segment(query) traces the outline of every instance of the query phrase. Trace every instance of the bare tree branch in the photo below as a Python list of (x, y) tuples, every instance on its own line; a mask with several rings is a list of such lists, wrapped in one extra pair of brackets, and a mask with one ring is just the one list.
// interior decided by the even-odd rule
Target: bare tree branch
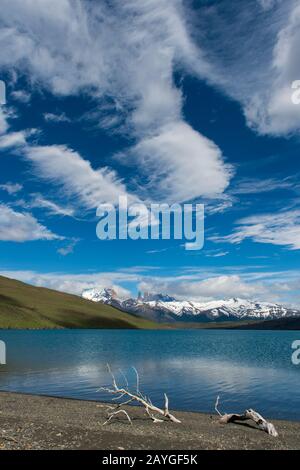
[(161, 423), (165, 420), (157, 418), (150, 412), (150, 411), (148, 407), (146, 407), (146, 411), (147, 415), (151, 418), (154, 423)]
[(130, 399), (129, 399), (126, 401), (118, 404), (117, 407), (118, 408), (122, 406), (128, 405), (129, 404), (135, 400), (132, 398)]
[(126, 376), (123, 372), (123, 371), (119, 369), (120, 374), (123, 376), (126, 386), (126, 389), (130, 388), (129, 387), (129, 385), (128, 380)]
[(139, 384), (140, 380), (139, 382), (139, 375), (137, 370), (133, 365), (132, 369), (135, 371), (136, 377), (136, 391), (138, 395), (140, 395)]
[[(113, 374), (109, 365), (107, 365), (108, 371), (112, 379), (112, 388), (105, 387), (101, 387), (98, 391), (103, 391), (117, 396), (112, 399), (117, 401), (125, 396), (128, 398), (125, 402), (117, 404), (116, 409), (121, 407), (134, 401), (141, 405), (145, 408), (147, 414), (153, 421), (155, 423), (163, 422), (165, 420), (157, 418), (154, 414), (157, 414), (175, 423), (180, 423), (181, 421), (177, 419), (174, 415), (170, 413), (169, 408), (169, 402), (168, 398), (166, 394), (164, 394), (165, 400), (165, 407), (166, 408), (162, 409), (154, 405), (150, 399), (143, 395), (140, 391), (140, 383), (138, 371), (133, 367), (136, 375), (136, 393), (132, 393), (129, 389), (128, 385), (126, 389), (118, 387), (114, 374)], [(120, 410), (117, 412), (110, 413), (109, 417), (104, 424), (108, 423), (117, 413), (124, 412), (129, 419), (128, 413), (124, 410)]]
[(216, 401), (215, 406), (215, 410), (218, 414), (218, 415), (222, 417), (224, 415), (219, 411), (218, 407), (220, 398), (218, 395)]
[(131, 425), (132, 423), (131, 419), (128, 414), (125, 410), (117, 410), (119, 411), (112, 412), (109, 416), (107, 420), (102, 424), (105, 425), (109, 422), (110, 422), (112, 418), (118, 414), (123, 413), (127, 418)]

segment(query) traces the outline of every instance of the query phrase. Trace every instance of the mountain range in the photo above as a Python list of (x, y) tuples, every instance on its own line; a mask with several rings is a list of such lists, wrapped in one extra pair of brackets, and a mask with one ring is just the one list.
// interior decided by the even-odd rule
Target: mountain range
[(157, 322), (167, 323), (180, 321), (185, 322), (216, 322), (250, 320), (274, 320), (293, 317), (300, 317), (300, 311), (295, 309), (288, 308), (278, 304), (272, 303), (249, 300), (238, 298), (232, 298), (225, 300), (219, 300), (207, 302), (189, 301), (185, 300), (181, 301), (167, 295), (146, 293), (135, 298), (129, 298), (124, 300), (119, 298), (114, 290), (105, 288), (98, 290), (96, 289), (86, 290), (82, 293), (82, 297), (93, 302), (98, 302), (112, 306), (129, 313), (132, 313)]
[[(210, 328), (287, 330), (300, 330), (300, 312), (274, 304), (247, 301), (240, 299), (233, 299), (225, 301), (203, 303), (195, 302), (181, 302), (167, 295), (155, 294), (147, 294), (141, 295), (136, 299), (119, 299), (116, 293), (112, 289), (89, 290), (82, 293), (85, 298), (41, 287), (32, 286), (16, 280), (0, 276), (0, 329), (11, 328), (33, 329), (48, 328), (116, 328), (137, 329)], [(159, 322), (150, 321), (150, 318), (157, 318)]]

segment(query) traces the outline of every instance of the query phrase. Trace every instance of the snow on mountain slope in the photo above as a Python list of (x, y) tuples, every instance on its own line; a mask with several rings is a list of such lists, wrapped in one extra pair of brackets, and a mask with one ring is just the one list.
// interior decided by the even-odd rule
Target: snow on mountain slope
[(91, 300), (95, 302), (110, 303), (113, 299), (117, 299), (117, 297), (116, 292), (112, 289), (107, 288), (100, 290), (94, 289), (86, 290), (82, 292), (82, 297), (88, 300)]
[(300, 316), (300, 311), (290, 309), (274, 303), (260, 302), (236, 298), (206, 302), (184, 301), (177, 300), (166, 295), (158, 294), (146, 294), (135, 299), (120, 300), (112, 289), (105, 289), (98, 291), (96, 288), (88, 291), (84, 291), (82, 295), (85, 299), (109, 304), (131, 313), (135, 313), (150, 319), (163, 322), (174, 321), (206, 321), (255, 319), (275, 319), (294, 316)]

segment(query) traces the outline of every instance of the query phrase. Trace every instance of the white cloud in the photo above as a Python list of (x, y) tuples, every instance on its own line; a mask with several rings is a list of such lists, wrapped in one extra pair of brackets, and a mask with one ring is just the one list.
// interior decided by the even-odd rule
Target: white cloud
[(227, 188), (231, 175), (231, 167), (223, 165), (221, 151), (214, 143), (204, 137), (181, 120), (162, 128), (158, 134), (140, 141), (131, 151), (130, 157), (150, 174), (146, 186), (147, 194), (151, 194), (158, 199), (162, 197), (166, 200), (180, 202), (195, 198), (199, 196), (211, 197), (219, 195)]
[(168, 251), (169, 248), (165, 248), (161, 249), (157, 249), (151, 250), (146, 251), (147, 254), (156, 254)]
[[(226, 94), (239, 101), (242, 105), (248, 125), (261, 134), (280, 135), (287, 135), (300, 132), (300, 117), (299, 106), (292, 104), (292, 82), (300, 77), (299, 45), (300, 41), (300, 9), (299, 2), (294, 0), (279, 1), (265, 0), (260, 0), (261, 5), (268, 12), (258, 15), (254, 0), (245, 0), (237, 6), (235, 2), (229, 2), (213, 8), (203, 8), (200, 13), (201, 40), (200, 44), (206, 51), (211, 63), (210, 73), (206, 76), (210, 82), (215, 84), (224, 90)], [(215, 31), (214, 36), (209, 35), (211, 30)]]
[(58, 249), (57, 251), (60, 255), (65, 256), (66, 256), (73, 253), (74, 251), (74, 249), (78, 241), (79, 240), (72, 240), (70, 243), (65, 246)]
[(9, 195), (15, 194), (19, 192), (23, 189), (23, 185), (22, 185), (18, 183), (13, 183), (7, 182), (9, 183), (1, 184), (0, 185), (0, 189), (7, 192)]
[(8, 129), (7, 115), (4, 112), (2, 107), (0, 105), (0, 135), (4, 134)]
[(207, 257), (211, 257), (215, 258), (227, 256), (226, 255), (230, 253), (227, 251), (211, 250), (207, 251), (205, 253), (206, 258)]
[(280, 31), (273, 52), (272, 68), (273, 76), (269, 90), (265, 90), (265, 94), (257, 95), (255, 99), (246, 111), (246, 115), (251, 124), (258, 125), (258, 129), (264, 133), (283, 134), (300, 131), (300, 114), (299, 107), (292, 103), (292, 91), (291, 87), (294, 80), (300, 78), (300, 61), (298, 60), (300, 43), (300, 6), (296, 3), (290, 14), (287, 23)]
[(299, 190), (300, 186), (299, 183), (292, 178), (285, 178), (281, 179), (271, 178), (259, 180), (260, 179), (245, 179), (240, 180), (238, 184), (231, 190), (231, 194), (253, 194), (269, 192), (277, 190)]
[(31, 214), (27, 213), (16, 212), (8, 206), (0, 203), (0, 241), (8, 241), (21, 242), (37, 240), (48, 240), (63, 239), (63, 238), (53, 233), (35, 219)]
[(85, 160), (76, 152), (65, 146), (29, 146), (24, 149), (24, 155), (32, 164), (34, 169), (41, 178), (48, 180), (62, 187), (65, 195), (74, 198), (74, 195), (80, 203), (88, 209), (96, 208), (101, 203), (108, 202), (117, 203), (119, 196), (127, 195), (125, 186), (117, 177), (113, 171), (106, 168), (102, 168), (98, 170), (94, 170), (89, 161)]
[(15, 112), (13, 108), (6, 108), (4, 112), (3, 107), (0, 106), (0, 150), (6, 150), (10, 148), (19, 147), (26, 145), (26, 139), (32, 135), (33, 135), (38, 131), (35, 129), (27, 129), (15, 132), (9, 132), (10, 126), (8, 120), (15, 118)]
[[(117, 203), (119, 196), (127, 195), (129, 201), (138, 200), (134, 197), (127, 193), (125, 185), (119, 180), (115, 172), (107, 167), (94, 170), (89, 161), (83, 159), (79, 153), (63, 145), (39, 146), (29, 143), (27, 138), (37, 133), (37, 129), (30, 129), (16, 132), (10, 132), (0, 135), (0, 150), (5, 150), (9, 148), (17, 148), (21, 155), (31, 162), (36, 173), (40, 178), (45, 179), (61, 187), (65, 196), (77, 198), (77, 203), (83, 206), (87, 209), (93, 209), (103, 202)], [(58, 204), (39, 197), (37, 202), (25, 203), (25, 207), (37, 207), (36, 203), (39, 202), (40, 206), (45, 208), (53, 214), (62, 215), (74, 215), (74, 210), (67, 207), (62, 209)], [(4, 132), (8, 129), (6, 118), (4, 116)]]
[(31, 96), (27, 91), (23, 90), (15, 90), (11, 92), (10, 95), (15, 100), (22, 103), (26, 104), (30, 102)]
[(70, 122), (70, 120), (64, 112), (60, 113), (56, 113), (58, 114), (52, 113), (45, 113), (43, 116), (46, 121), (51, 122), (55, 122), (59, 123), (64, 122)]
[(300, 249), (300, 210), (291, 210), (282, 213), (256, 215), (244, 218), (237, 221), (237, 226), (232, 234), (225, 236), (211, 237), (210, 239), (216, 242), (227, 242), (235, 244), (240, 243), (247, 238), (259, 243), (265, 243), (282, 246), (286, 246), (288, 249), (295, 250)]
[(68, 206), (62, 206), (50, 200), (45, 198), (39, 194), (31, 194), (31, 200), (28, 202), (23, 201), (19, 201), (19, 205), (23, 206), (25, 208), (37, 208), (44, 209), (51, 215), (75, 217), (75, 208)]
[(277, 3), (281, 1), (282, 0), (257, 0), (258, 2), (264, 10), (269, 10), (274, 7)]
[[(0, 67), (10, 68), (28, 74), (33, 85), (42, 86), (58, 95), (88, 93), (98, 101), (98, 110), (105, 109), (99, 118), (99, 125), (109, 128), (115, 125), (135, 139), (136, 143), (126, 154), (130, 163), (132, 158), (141, 178), (136, 179), (136, 192), (145, 199), (164, 199), (182, 201), (198, 197), (218, 197), (228, 186), (232, 173), (219, 148), (185, 122), (182, 111), (184, 98), (181, 89), (174, 83), (174, 72), (184, 70), (197, 75), (220, 87), (229, 95), (241, 102), (249, 125), (259, 132), (279, 135), (297, 132), (300, 128), (300, 108), (291, 103), (291, 83), (300, 73), (298, 58), (300, 10), (299, 5), (292, 0), (282, 1), (258, 0), (262, 7), (269, 10), (258, 17), (252, 7), (258, 1), (243, 2), (239, 11), (231, 1), (222, 9), (217, 4), (213, 8), (199, 7), (199, 23), (196, 33), (190, 28), (191, 16), (185, 4), (179, 0), (129, 0), (121, 5), (116, 3), (55, 0), (50, 14), (46, 3), (40, 0), (2, 0), (3, 27), (1, 33)], [(39, 175), (62, 186), (67, 195), (75, 195), (87, 207), (93, 207), (103, 201), (103, 195), (107, 193), (105, 200), (115, 201), (116, 195), (126, 193), (126, 188), (114, 172), (107, 169), (95, 170), (75, 152), (64, 146), (27, 149), (26, 156), (32, 160)], [(50, 152), (56, 155), (54, 161), (72, 160), (71, 175), (78, 175), (79, 159), (84, 170), (77, 183), (63, 171), (61, 161), (56, 170), (47, 160)], [(21, 132), (4, 135), (0, 140), (2, 148), (24, 144), (25, 135)], [(233, 201), (227, 200), (210, 210), (218, 212), (230, 207)], [(61, 121), (66, 119), (65, 115), (47, 113), (45, 119)], [(7, 123), (0, 110), (0, 131), (7, 132)], [(112, 97), (110, 107), (106, 106), (107, 96)], [(206, 33), (213, 29), (213, 38)]]
[(17, 132), (13, 132), (5, 134), (0, 137), (0, 148), (1, 150), (5, 150), (9, 148), (24, 146), (26, 143), (26, 131), (19, 131)]
[(183, 300), (206, 301), (217, 299), (236, 297), (251, 298), (256, 298), (267, 291), (265, 288), (257, 283), (248, 283), (243, 280), (237, 275), (221, 275), (223, 276), (213, 277), (198, 281), (182, 281), (175, 278), (172, 280), (165, 280), (163, 278), (155, 280), (146, 280), (139, 284), (139, 290), (143, 291), (160, 293), (162, 292)]
[[(1, 124), (4, 133), (0, 136), (0, 150), (5, 150), (11, 148), (17, 148), (20, 154), (32, 163), (34, 169), (38, 176), (62, 187), (64, 196), (74, 197), (75, 195), (78, 203), (89, 209), (97, 208), (99, 204), (106, 202), (117, 203), (119, 196), (127, 195), (129, 201), (137, 199), (127, 193), (125, 185), (119, 180), (115, 172), (107, 167), (94, 170), (89, 161), (83, 159), (80, 154), (63, 145), (39, 146), (29, 143), (28, 138), (37, 133), (37, 129), (31, 129), (14, 132), (7, 132), (9, 128), (6, 115), (2, 113), (0, 107), (0, 133), (1, 135)], [(67, 215), (73, 215), (74, 211), (66, 206), (65, 210), (55, 203), (39, 197), (40, 207), (44, 207), (54, 214)], [(32, 202), (24, 205), (28, 207), (37, 207), (33, 200)]]
[[(59, 95), (89, 93), (99, 101), (99, 109), (107, 96), (113, 97), (115, 105), (112, 114), (100, 118), (105, 127), (115, 121), (114, 114), (124, 117), (123, 131), (135, 138), (137, 143), (132, 152), (137, 156), (136, 163), (143, 174), (150, 166), (143, 167), (149, 147), (154, 148), (153, 167), (158, 166), (159, 189), (164, 189), (160, 177), (172, 167), (167, 194), (175, 200), (178, 192), (181, 198), (189, 199), (203, 195), (214, 195), (224, 190), (229, 183), (230, 173), (224, 163), (220, 149), (185, 123), (182, 114), (183, 99), (181, 90), (174, 83), (174, 72), (181, 67), (207, 75), (210, 68), (200, 49), (195, 47), (188, 30), (182, 0), (129, 0), (121, 3), (90, 2), (63, 0), (53, 0), (50, 14), (47, 3), (40, 0), (3, 0), (1, 10), (5, 27), (0, 32), (1, 47), (0, 56), (0, 65), (29, 74), (31, 83), (42, 86)], [(187, 174), (193, 180), (189, 186), (186, 181)], [(155, 181), (155, 173), (148, 175), (151, 181)], [(150, 183), (149, 191), (154, 190)], [(161, 142), (163, 151), (158, 147)]]
[(205, 205), (205, 212), (210, 215), (212, 215), (222, 213), (226, 211), (232, 207), (236, 199), (232, 196), (227, 194), (224, 194), (222, 198), (218, 198), (210, 200), (209, 199), (204, 201), (203, 201)]
[[(148, 138), (162, 126), (179, 121), (182, 117), (182, 92), (174, 83), (173, 74), (180, 67), (220, 87), (228, 94), (241, 102), (249, 125), (262, 133), (283, 134), (299, 131), (299, 108), (291, 103), (291, 83), (300, 76), (298, 55), (300, 10), (297, 0), (251, 0), (241, 1), (238, 8), (235, 2), (215, 4), (213, 8), (205, 5), (199, 6), (196, 16), (181, 0), (128, 0), (122, 3), (91, 2), (63, 0), (53, 0), (51, 14), (46, 2), (39, 0), (2, 0), (3, 27), (1, 33), (0, 66), (29, 74), (32, 84), (42, 85), (56, 94), (69, 95), (85, 91), (100, 99), (110, 96), (114, 98), (116, 115), (123, 114), (127, 122), (127, 129), (139, 138), (144, 132)], [(115, 116), (102, 117), (105, 128), (108, 122), (115, 122)], [(257, 15), (257, 2), (265, 11)], [(194, 19), (196, 28), (189, 28)]]

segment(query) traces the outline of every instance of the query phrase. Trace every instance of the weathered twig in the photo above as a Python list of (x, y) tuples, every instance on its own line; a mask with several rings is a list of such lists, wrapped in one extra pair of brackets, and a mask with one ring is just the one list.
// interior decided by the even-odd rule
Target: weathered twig
[(129, 385), (128, 380), (126, 376), (123, 372), (123, 371), (119, 369), (120, 374), (123, 376), (126, 386), (126, 389), (130, 388), (129, 387)]
[(134, 367), (132, 367), (136, 375), (136, 391), (138, 395), (140, 395), (139, 384), (139, 375), (137, 369)]
[[(150, 399), (143, 395), (140, 391), (140, 384), (139, 375), (136, 369), (134, 367), (133, 369), (136, 375), (136, 393), (131, 392), (129, 389), (127, 379), (126, 380), (126, 388), (119, 387), (109, 365), (107, 365), (108, 371), (112, 379), (112, 388), (105, 387), (101, 387), (98, 391), (104, 391), (117, 396), (112, 399), (118, 400), (124, 397), (128, 398), (125, 402), (117, 404), (116, 409), (121, 407), (134, 401), (141, 405), (145, 408), (147, 415), (152, 419), (154, 423), (159, 423), (165, 420), (157, 418), (154, 414), (157, 414), (175, 423), (180, 423), (181, 421), (177, 419), (174, 415), (170, 413), (169, 408), (169, 402), (168, 398), (166, 394), (164, 394), (165, 398), (165, 405), (164, 410), (154, 405)], [(118, 412), (114, 412), (110, 413), (109, 417), (104, 424), (108, 423), (117, 413), (124, 412), (129, 419), (128, 413), (123, 410), (119, 410)]]
[(149, 407), (146, 407), (146, 412), (148, 416), (152, 419), (153, 423), (161, 423), (165, 420), (155, 417), (153, 413), (150, 412)]
[(218, 414), (218, 415), (222, 417), (224, 415), (219, 411), (218, 407), (220, 398), (218, 395), (216, 401), (215, 405), (215, 409)]
[(257, 412), (252, 409), (248, 409), (242, 414), (230, 414), (226, 413), (222, 414), (218, 408), (220, 397), (218, 396), (216, 400), (215, 407), (216, 411), (220, 417), (219, 422), (222, 424), (233, 423), (236, 421), (242, 421), (251, 420), (255, 422), (259, 429), (277, 438), (278, 433), (273, 424), (267, 421)]
[(131, 419), (128, 414), (125, 410), (117, 410), (119, 411), (112, 412), (109, 416), (107, 420), (102, 424), (105, 425), (112, 419), (112, 418), (118, 414), (123, 413), (127, 418), (131, 425), (132, 423)]

